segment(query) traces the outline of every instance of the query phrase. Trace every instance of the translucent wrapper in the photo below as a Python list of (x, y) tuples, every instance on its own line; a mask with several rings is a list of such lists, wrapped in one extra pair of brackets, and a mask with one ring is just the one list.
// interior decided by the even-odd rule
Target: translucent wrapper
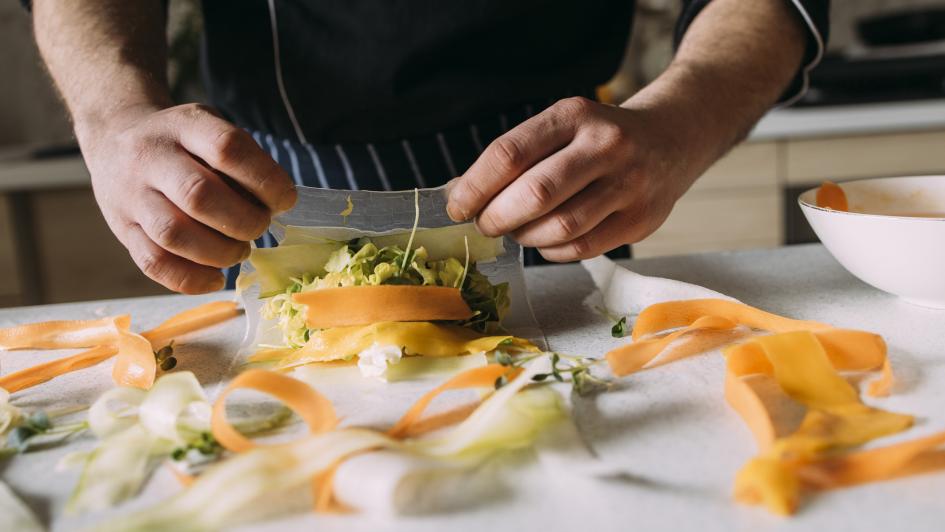
[[(372, 237), (410, 232), (415, 220), (415, 194), (414, 190), (389, 192), (331, 190), (298, 186), (298, 202), (292, 210), (276, 218), (269, 230), (280, 244), (299, 244), (324, 242), (328, 240), (344, 241), (363, 236)], [(540, 346), (547, 344), (535, 318), (527, 297), (524, 275), (522, 248), (512, 238), (504, 237), (501, 242), (503, 250), (494, 260), (477, 262), (477, 268), (492, 284), (509, 283), (510, 308), (501, 325), (516, 336), (530, 340)], [(243, 355), (253, 351), (261, 344), (281, 344), (281, 338), (275, 320), (263, 320), (260, 313), (263, 302), (260, 298), (260, 285), (256, 283), (242, 290), (241, 296), (247, 315), (247, 329), (242, 348)], [(448, 218), (446, 211), (447, 200), (444, 187), (419, 190), (419, 229), (434, 229), (460, 226)], [(463, 259), (464, 250), (461, 230), (457, 231), (454, 257)], [(252, 276), (254, 269), (248, 260), (241, 267), (240, 277)], [(471, 250), (471, 256), (476, 257), (476, 250)]]

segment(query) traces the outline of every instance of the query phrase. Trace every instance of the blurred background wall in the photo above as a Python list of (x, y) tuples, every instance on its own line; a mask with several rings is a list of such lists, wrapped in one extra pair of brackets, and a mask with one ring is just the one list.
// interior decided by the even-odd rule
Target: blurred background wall
[[(0, 85), (0, 306), (132, 296), (165, 292), (138, 272), (123, 249), (108, 230), (96, 208), (83, 163), (74, 148), (69, 121), (44, 71), (32, 40), (29, 16), (15, 0), (0, 1), (0, 71), (5, 79)], [(713, 168), (679, 204), (665, 227), (634, 249), (639, 256), (772, 246), (809, 240), (792, 216), (792, 205), (797, 191), (827, 177), (840, 180), (866, 176), (945, 172), (945, 99), (934, 99), (901, 107), (914, 121), (895, 119), (895, 124), (869, 119), (870, 113), (889, 115), (888, 104), (900, 110), (896, 101), (868, 106), (777, 111), (764, 121), (752, 138)], [(633, 36), (620, 73), (606, 89), (614, 99), (623, 99), (660, 73), (672, 57), (671, 37), (679, 0), (639, 0)], [(170, 12), (171, 78), (180, 101), (199, 99), (196, 64), (200, 27), (199, 0), (172, 0)], [(945, 0), (832, 0), (832, 52), (840, 53), (860, 47), (854, 24), (863, 17), (896, 9), (945, 6)], [(846, 121), (860, 125), (843, 131), (828, 127)], [(939, 123), (928, 118), (941, 110)]]

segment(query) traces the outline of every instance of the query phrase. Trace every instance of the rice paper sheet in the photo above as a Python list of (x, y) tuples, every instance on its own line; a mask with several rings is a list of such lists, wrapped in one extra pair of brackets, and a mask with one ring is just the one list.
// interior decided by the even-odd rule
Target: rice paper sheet
[[(414, 190), (386, 192), (334, 190), (298, 186), (298, 202), (292, 210), (277, 217), (269, 229), (280, 245), (317, 244), (329, 241), (344, 241), (359, 237), (382, 238), (386, 235), (409, 234), (414, 224), (415, 216), (415, 194)], [(545, 338), (536, 320), (527, 296), (521, 246), (508, 236), (501, 239), (501, 252), (494, 260), (477, 262), (477, 268), (493, 285), (505, 282), (509, 284), (510, 307), (501, 325), (513, 335), (530, 340), (541, 347), (546, 345)], [(247, 328), (242, 347), (243, 356), (254, 351), (259, 344), (281, 344), (281, 337), (275, 320), (263, 320), (259, 311), (264, 303), (260, 298), (260, 284), (254, 284), (242, 290), (241, 297), (247, 316)], [(465, 254), (461, 224), (451, 221), (446, 212), (447, 201), (445, 187), (419, 189), (419, 229), (457, 228), (449, 232), (456, 236), (455, 257), (462, 259)], [(470, 248), (471, 257), (492, 255), (492, 250)], [(247, 276), (254, 272), (253, 266), (247, 261), (242, 264), (240, 275)], [(414, 245), (423, 244), (423, 237), (418, 235)]]

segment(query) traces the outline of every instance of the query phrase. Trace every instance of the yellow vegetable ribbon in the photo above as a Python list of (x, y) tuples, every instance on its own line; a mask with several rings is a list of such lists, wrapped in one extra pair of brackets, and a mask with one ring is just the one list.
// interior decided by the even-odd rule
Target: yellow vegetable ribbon
[(725, 380), (729, 387), (746, 375), (759, 374), (772, 376), (787, 395), (808, 408), (800, 426), (792, 434), (766, 442), (775, 435), (769, 418), (751, 411), (756, 405), (740, 406), (738, 401), (747, 395), (730, 392), (726, 395), (738, 412), (751, 412), (745, 418), (763, 451), (746, 464), (736, 477), (735, 494), (737, 500), (751, 504), (763, 504), (772, 512), (784, 515), (796, 512), (802, 489), (799, 469), (834, 451), (842, 451), (878, 438), (905, 430), (913, 424), (912, 416), (893, 413), (870, 407), (862, 403), (857, 392), (836, 370), (823, 345), (816, 334), (807, 330), (760, 337), (725, 349), (730, 377)]
[[(738, 472), (735, 485), (736, 500), (751, 504), (762, 504), (774, 513), (789, 514), (796, 511), (803, 489), (829, 489), (945, 468), (945, 432), (878, 449), (857, 451), (853, 448), (880, 437), (904, 431), (913, 424), (912, 416), (889, 412), (863, 404), (857, 391), (838, 372), (881, 370), (881, 376), (867, 385), (868, 394), (875, 397), (888, 395), (894, 379), (883, 337), (869, 332), (834, 328), (824, 323), (787, 318), (737, 302), (718, 299), (667, 301), (647, 307), (637, 319), (632, 334), (634, 341), (605, 355), (613, 373), (619, 377), (721, 347), (726, 357), (725, 398), (750, 429), (761, 452)], [(805, 416), (795, 432), (779, 438), (768, 408), (745, 379), (755, 375), (771, 376), (788, 396), (808, 408)], [(751, 331), (774, 333), (737, 342)]]

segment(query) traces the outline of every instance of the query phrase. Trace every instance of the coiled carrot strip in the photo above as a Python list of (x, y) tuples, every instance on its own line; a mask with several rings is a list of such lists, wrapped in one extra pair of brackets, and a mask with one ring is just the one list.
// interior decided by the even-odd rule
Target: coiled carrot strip
[(130, 316), (123, 315), (91, 320), (52, 321), (16, 326), (0, 330), (0, 349), (48, 349), (93, 348), (82, 353), (30, 367), (0, 378), (0, 386), (11, 392), (18, 391), (46, 382), (64, 374), (92, 366), (117, 355), (112, 371), (113, 381), (118, 385), (148, 389), (153, 384), (157, 371), (154, 351), (163, 347), (178, 336), (222, 322), (238, 315), (239, 311), (235, 302), (221, 301), (204, 304), (175, 315), (157, 327), (141, 334), (130, 331)]

